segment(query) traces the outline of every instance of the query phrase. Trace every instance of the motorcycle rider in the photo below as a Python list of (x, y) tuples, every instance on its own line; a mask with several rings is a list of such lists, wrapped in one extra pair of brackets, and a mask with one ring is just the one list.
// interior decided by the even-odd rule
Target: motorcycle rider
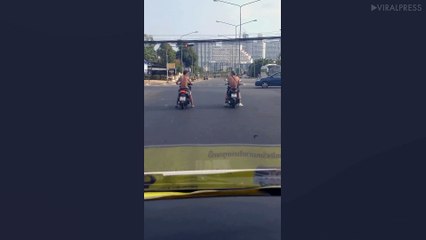
[[(179, 91), (183, 89), (187, 91), (190, 99), (191, 105), (193, 107), (195, 107), (193, 100), (192, 93), (190, 87), (192, 84), (192, 83), (189, 77), (189, 71), (184, 69), (183, 74), (178, 80), (175, 85), (179, 85)], [(176, 107), (178, 107), (179, 98), (179, 94), (178, 93), (177, 104), (176, 102)]]
[(238, 106), (243, 106), (242, 102), (241, 101), (241, 94), (239, 89), (239, 85), (241, 85), (241, 81), (238, 75), (233, 71), (231, 71), (227, 78), (228, 84), (228, 86), (227, 91), (225, 97), (225, 106), (227, 106), (227, 101), (228, 97), (230, 94), (230, 90), (233, 89), (237, 89), (237, 98), (239, 99), (239, 103)]

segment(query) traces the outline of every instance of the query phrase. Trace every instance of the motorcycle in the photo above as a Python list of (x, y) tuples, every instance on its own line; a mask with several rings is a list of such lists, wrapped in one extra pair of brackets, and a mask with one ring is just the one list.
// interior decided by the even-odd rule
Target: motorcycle
[(226, 103), (229, 104), (230, 107), (234, 108), (239, 104), (238, 91), (240, 90), (233, 88), (231, 88), (228, 90), (227, 97), (228, 95)]
[(190, 96), (191, 86), (189, 86), (189, 89), (179, 89), (178, 100), (178, 106), (182, 109), (183, 109), (187, 108), (190, 103)]

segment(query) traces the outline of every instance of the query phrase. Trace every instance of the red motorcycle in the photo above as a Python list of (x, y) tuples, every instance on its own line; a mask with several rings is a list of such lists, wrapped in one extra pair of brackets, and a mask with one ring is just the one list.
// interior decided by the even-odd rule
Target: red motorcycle
[(188, 87), (189, 88), (179, 88), (178, 101), (178, 105), (180, 109), (184, 109), (188, 107), (188, 105), (192, 104), (191, 101), (190, 94), (191, 96), (191, 90), (192, 88), (190, 84)]

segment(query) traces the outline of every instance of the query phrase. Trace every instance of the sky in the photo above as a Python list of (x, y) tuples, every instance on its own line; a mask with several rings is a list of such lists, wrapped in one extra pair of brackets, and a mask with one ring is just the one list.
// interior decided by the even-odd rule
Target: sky
[[(144, 34), (153, 35), (154, 40), (179, 39), (181, 35), (196, 31), (199, 32), (183, 37), (189, 39), (221, 38), (217, 35), (226, 35), (233, 38), (235, 34), (235, 27), (221, 23), (216, 23), (217, 20), (229, 23), (235, 25), (239, 25), (239, 7), (211, 0), (144, 0)], [(281, 27), (281, 0), (262, 0), (243, 7), (241, 15), (242, 23), (257, 19), (257, 22), (248, 23), (242, 26), (242, 32), (248, 33), (252, 38), (261, 32), (264, 36), (279, 36)], [(223, 0), (237, 4), (244, 4), (254, 0)]]

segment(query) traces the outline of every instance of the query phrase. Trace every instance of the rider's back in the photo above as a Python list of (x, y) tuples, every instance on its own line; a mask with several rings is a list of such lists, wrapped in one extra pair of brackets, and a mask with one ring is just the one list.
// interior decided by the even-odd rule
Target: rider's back
[(185, 76), (182, 76), (180, 80), (179, 78), (179, 82), (180, 84), (179, 83), (180, 88), (188, 88), (189, 82), (189, 78)]
[(238, 88), (239, 82), (240, 81), (239, 77), (234, 75), (235, 76), (228, 76), (228, 83), (230, 88)]

